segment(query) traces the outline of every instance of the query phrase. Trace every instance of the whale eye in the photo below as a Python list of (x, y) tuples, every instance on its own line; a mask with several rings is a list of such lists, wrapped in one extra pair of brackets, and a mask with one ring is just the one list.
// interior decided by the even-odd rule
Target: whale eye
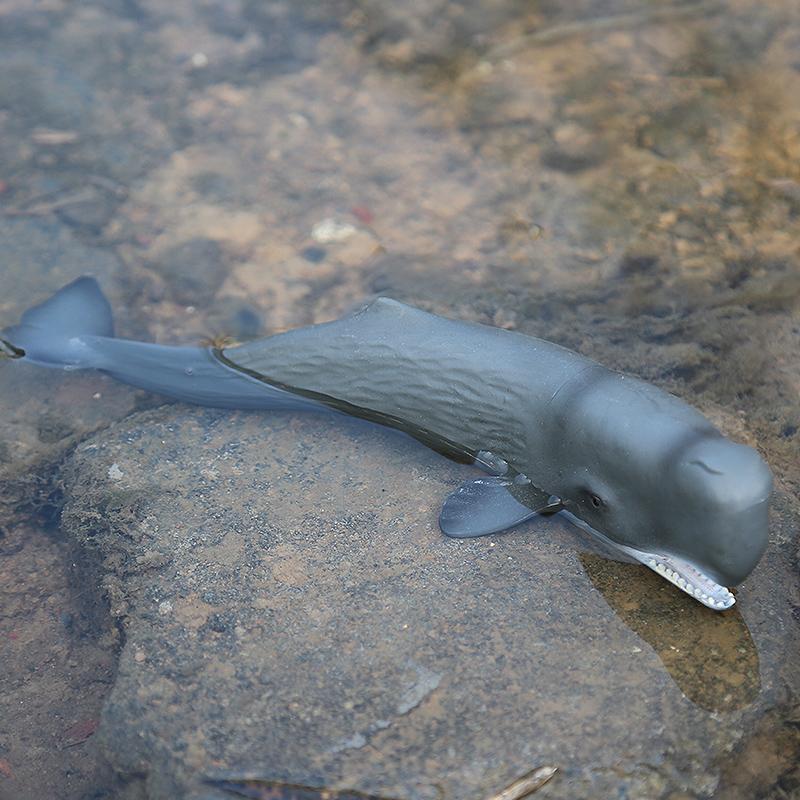
[(599, 509), (605, 505), (603, 501), (597, 494), (591, 493), (589, 495), (589, 501), (595, 509)]

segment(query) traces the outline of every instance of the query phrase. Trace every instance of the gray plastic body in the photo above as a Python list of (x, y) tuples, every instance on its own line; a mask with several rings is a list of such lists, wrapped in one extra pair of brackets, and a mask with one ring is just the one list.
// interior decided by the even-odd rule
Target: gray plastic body
[(771, 472), (755, 450), (728, 440), (697, 410), (657, 387), (610, 370), (556, 344), (500, 329), (442, 318), (391, 300), (381, 299), (341, 320), (289, 332), (223, 351), (226, 361), (272, 384), (322, 400), (344, 401), (345, 409), (408, 430), (437, 435), (472, 452), (486, 450), (502, 458), (547, 493), (558, 496), (571, 513), (616, 543), (649, 552), (660, 552), (692, 562), (719, 583), (734, 585), (751, 572), (767, 545), (768, 501), (772, 486)]
[(510, 481), (508, 497), (498, 482), (481, 482), (458, 491), (443, 519), (456, 530), (449, 535), (480, 535), (527, 518), (522, 503), (541, 511), (552, 507), (550, 495), (582, 525), (715, 609), (731, 607), (734, 598), (723, 588), (740, 582), (753, 570), (767, 545), (771, 472), (754, 449), (729, 441), (700, 413), (677, 398), (645, 382), (615, 372), (558, 345), (505, 330), (447, 319), (383, 298), (338, 321), (303, 328), (220, 351), (194, 347), (172, 347), (115, 339), (110, 305), (93, 279), (83, 277), (24, 314), (20, 324), (3, 332), (2, 355), (62, 369), (97, 368), (122, 381), (187, 402), (227, 408), (316, 410), (335, 409), (403, 430), (453, 457), (508, 466), (510, 478), (526, 476), (538, 491), (521, 491), (519, 482)]

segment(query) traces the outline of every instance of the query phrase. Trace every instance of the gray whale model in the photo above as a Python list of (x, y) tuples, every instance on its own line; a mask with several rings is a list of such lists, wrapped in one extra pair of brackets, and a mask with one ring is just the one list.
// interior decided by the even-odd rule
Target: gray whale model
[(734, 597), (725, 587), (740, 583), (755, 567), (766, 547), (772, 475), (754, 449), (726, 440), (704, 416), (675, 397), (637, 379), (619, 374), (556, 344), (500, 329), (442, 318), (389, 299), (379, 299), (343, 319), (283, 333), (232, 348), (169, 347), (114, 338), (110, 306), (93, 278), (80, 278), (23, 315), (20, 324), (4, 330), (0, 348), (5, 356), (64, 369), (96, 368), (126, 383), (188, 402), (223, 408), (335, 410), (401, 429), (449, 456), (476, 463), (490, 474), (464, 484), (445, 500), (439, 526), (450, 537), (471, 537), (501, 532), (538, 514), (569, 513), (571, 520), (629, 557), (641, 562), (710, 608), (721, 610), (733, 605)]

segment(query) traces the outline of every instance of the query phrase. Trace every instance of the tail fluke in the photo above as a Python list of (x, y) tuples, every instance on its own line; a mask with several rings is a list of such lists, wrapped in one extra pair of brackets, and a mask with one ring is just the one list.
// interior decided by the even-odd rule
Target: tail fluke
[(19, 327), (33, 327), (64, 336), (74, 336), (89, 335), (110, 337), (114, 336), (114, 329), (112, 311), (109, 303), (94, 277), (83, 276), (63, 287), (48, 299), (42, 303), (29, 309), (22, 315)]
[(125, 383), (183, 401), (214, 407), (252, 409), (326, 410), (325, 406), (269, 384), (223, 363), (211, 348), (167, 346), (115, 338), (111, 307), (96, 281), (89, 277), (82, 277), (64, 287), (43, 303), (26, 311), (18, 324), (0, 332), (0, 357), (13, 358), (62, 369), (97, 369)]
[(113, 338), (114, 328), (111, 307), (95, 279), (90, 277), (81, 277), (61, 289), (46, 301), (26, 311), (22, 316), (20, 323), (3, 331), (3, 338), (10, 347), (22, 352), (27, 360), (51, 366), (83, 366), (78, 338), (88, 336)]

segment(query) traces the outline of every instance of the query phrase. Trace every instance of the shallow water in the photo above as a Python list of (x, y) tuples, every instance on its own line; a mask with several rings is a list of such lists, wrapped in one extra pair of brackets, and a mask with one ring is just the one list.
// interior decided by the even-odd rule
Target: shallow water
[[(794, 0), (642, 4), (601, 0), (569, 4), (504, 0), (392, 4), (382, 0), (299, 2), (103, 0), (0, 0), (0, 241), (3, 255), (0, 327), (77, 275), (94, 273), (108, 292), (123, 336), (168, 342), (247, 338), (336, 317), (380, 293), (441, 313), (542, 336), (670, 390), (702, 410), (729, 436), (759, 448), (777, 476), (770, 549), (726, 615), (711, 615), (641, 568), (601, 558), (559, 520), (547, 527), (543, 564), (570, 564), (569, 581), (548, 565), (559, 598), (538, 620), (543, 650), (535, 700), (512, 677), (527, 674), (523, 657), (502, 679), (509, 706), (530, 704), (530, 741), (511, 720), (507, 739), (469, 741), (475, 763), (462, 765), (465, 797), (497, 792), (529, 769), (556, 759), (560, 770), (541, 797), (583, 797), (614, 786), (621, 797), (792, 797), (800, 793), (798, 714), (800, 610), (797, 564), (800, 416), (800, 12)], [(0, 362), (0, 798), (161, 797), (164, 790), (141, 764), (120, 779), (119, 741), (92, 736), (138, 618), (113, 563), (86, 564), (80, 537), (60, 522), (65, 489), (62, 467), (95, 431), (108, 440), (137, 428), (127, 417), (161, 402), (96, 375), (67, 374)], [(359, 736), (384, 742), (346, 761), (308, 751), (317, 779), (294, 773), (298, 752), (264, 778), (318, 786), (327, 781), (386, 797), (457, 797), (459, 761), (419, 733), (380, 733), (364, 710)], [(569, 612), (591, 596), (599, 628), (566, 639), (561, 633), (580, 629)], [(571, 678), (575, 707), (565, 711), (555, 671), (571, 659), (582, 666)], [(336, 476), (337, 451), (312, 448), (319, 474)], [(537, 737), (559, 713), (570, 719), (572, 730), (543, 743)], [(638, 750), (620, 735), (622, 707), (632, 731), (647, 732), (648, 749)], [(138, 506), (118, 487), (107, 495), (138, 524)], [(512, 558), (526, 545), (523, 533), (499, 541)], [(398, 447), (404, 459), (428, 465), (426, 450)], [(388, 753), (417, 771), (416, 778), (387, 766)], [(666, 698), (657, 715), (643, 704), (650, 691)], [(382, 474), (390, 474), (380, 448), (367, 453)], [(415, 712), (433, 725), (445, 723), (428, 707)], [(308, 503), (326, 503), (323, 489), (309, 487)], [(197, 489), (174, 478), (176, 497)], [(450, 480), (447, 466), (428, 466), (438, 478)], [(394, 496), (407, 494), (400, 484), (381, 487)], [(106, 512), (99, 507), (94, 524), (102, 533)], [(694, 724), (681, 741), (674, 728)], [(504, 578), (486, 568), (488, 584)]]

